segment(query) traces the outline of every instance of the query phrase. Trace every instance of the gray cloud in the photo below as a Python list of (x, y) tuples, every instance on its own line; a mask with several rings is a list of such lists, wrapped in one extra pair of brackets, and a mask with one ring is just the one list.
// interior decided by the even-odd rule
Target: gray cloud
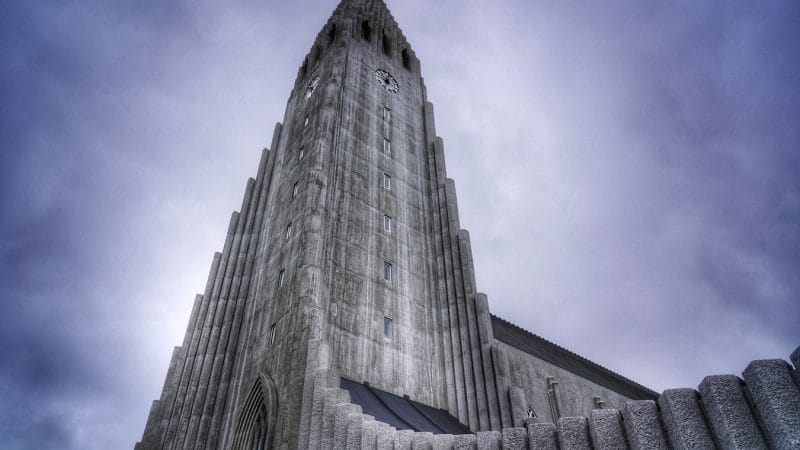
[[(429, 95), (436, 107), (437, 131), (445, 140), (448, 169), (458, 186), (462, 226), (471, 230), (479, 288), (488, 294), (494, 312), (655, 389), (695, 385), (708, 373), (739, 372), (751, 358), (785, 357), (797, 343), (800, 188), (799, 174), (798, 6), (788, 1), (762, 5), (705, 3), (587, 5), (569, 2), (412, 1), (389, 5), (422, 62)], [(129, 448), (141, 433), (151, 400), (159, 394), (172, 346), (180, 342), (195, 291), (202, 288), (213, 252), (221, 246), (230, 211), (238, 208), (245, 183), (284, 108), (297, 67), (335, 4), (319, 1), (261, 3), (243, 1), (223, 6), (210, 2), (85, 2), (8, 4), (2, 19), (2, 120), (0, 252), (4, 293), (0, 306), (3, 396), (0, 442), (4, 448)]]

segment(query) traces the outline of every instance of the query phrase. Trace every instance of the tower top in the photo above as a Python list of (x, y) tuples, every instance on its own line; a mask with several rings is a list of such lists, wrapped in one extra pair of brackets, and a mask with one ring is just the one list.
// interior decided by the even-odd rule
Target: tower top
[(298, 84), (304, 81), (305, 74), (310, 71), (319, 59), (323, 51), (338, 42), (346, 42), (352, 40), (356, 40), (373, 45), (384, 54), (407, 69), (420, 74), (420, 63), (411, 46), (383, 0), (342, 0), (335, 9), (331, 16), (316, 37), (313, 44), (302, 62), (297, 79)]

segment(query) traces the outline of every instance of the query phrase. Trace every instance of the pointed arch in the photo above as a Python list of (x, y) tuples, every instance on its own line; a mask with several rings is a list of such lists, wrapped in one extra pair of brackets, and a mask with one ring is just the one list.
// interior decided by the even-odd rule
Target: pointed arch
[(256, 380), (240, 410), (232, 445), (232, 450), (266, 450), (271, 448), (275, 429), (277, 405), (277, 392), (273, 382), (269, 377), (262, 375)]

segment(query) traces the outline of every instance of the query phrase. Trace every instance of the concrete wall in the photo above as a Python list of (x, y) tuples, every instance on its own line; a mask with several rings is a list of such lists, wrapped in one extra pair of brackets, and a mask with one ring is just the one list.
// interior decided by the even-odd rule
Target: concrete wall
[[(593, 410), (586, 416), (563, 417), (555, 424), (528, 420), (523, 426), (505, 428), (500, 431), (486, 431), (468, 435), (436, 435), (392, 428), (363, 414), (359, 406), (351, 404), (348, 392), (331, 385), (314, 394), (326, 398), (312, 414), (324, 426), (307, 430), (309, 448), (388, 449), (479, 449), (581, 450), (728, 449), (800, 449), (800, 348), (792, 354), (793, 367), (780, 359), (753, 361), (743, 372), (743, 379), (730, 375), (706, 377), (699, 385), (699, 391), (692, 389), (668, 389), (656, 400), (627, 401), (620, 409)], [(320, 378), (337, 378), (329, 373), (319, 373)]]
[(496, 340), (495, 344), (504, 355), (508, 365), (509, 377), (511, 385), (522, 389), (528, 404), (533, 408), (540, 420), (556, 422), (557, 418), (552, 418), (547, 392), (548, 388), (547, 377), (552, 377), (558, 381), (555, 391), (561, 417), (587, 415), (596, 407), (593, 397), (598, 396), (605, 402), (607, 407), (622, 409), (626, 401), (630, 399), (614, 391), (526, 353), (507, 344)]

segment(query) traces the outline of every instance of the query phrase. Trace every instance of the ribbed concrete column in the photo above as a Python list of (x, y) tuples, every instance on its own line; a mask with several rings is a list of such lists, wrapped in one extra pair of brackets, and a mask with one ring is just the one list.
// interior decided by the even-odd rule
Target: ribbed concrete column
[(766, 437), (772, 447), (780, 449), (800, 449), (800, 392), (792, 379), (790, 368), (785, 361), (778, 359), (771, 360), (760, 360), (751, 362), (743, 372), (743, 376), (750, 393), (755, 408), (764, 426)]
[(526, 428), (518, 427), (513, 428), (506, 428), (502, 430), (502, 450), (524, 450), (528, 449), (528, 432)]
[[(593, 410), (590, 415), (589, 420), (590, 435), (593, 447), (597, 450), (623, 450), (628, 448), (625, 438), (620, 412), (615, 409), (603, 409), (601, 410)], [(713, 446), (709, 448), (713, 449)]]
[(333, 448), (333, 438), (335, 434), (335, 424), (337, 412), (337, 405), (350, 403), (350, 393), (346, 390), (338, 388), (328, 388), (336, 391), (334, 395), (326, 395), (324, 405), (321, 434), (321, 448)]
[[(193, 307), (184, 337), (184, 346), (174, 348), (158, 407), (155, 411), (154, 423), (151, 425), (148, 421), (149, 432), (146, 431), (142, 441), (147, 449), (159, 447), (167, 427), (179, 385), (182, 372), (185, 365), (186, 350), (190, 344), (192, 335), (196, 326), (203, 298), (202, 294), (197, 294), (193, 303)], [(215, 271), (219, 259), (215, 256), (212, 263), (212, 271)]]
[(478, 411), (478, 402), (474, 366), (474, 362), (472, 358), (472, 344), (470, 340), (470, 323), (467, 311), (468, 307), (465, 295), (458, 246), (457, 230), (459, 229), (459, 216), (454, 181), (449, 178), (445, 180), (444, 191), (446, 214), (448, 222), (446, 241), (449, 241), (450, 269), (453, 279), (459, 327), (459, 331), (462, 353), (462, 360), (464, 376), (464, 384), (468, 414), (468, 425), (472, 431), (481, 430)]
[(446, 305), (447, 328), (444, 332), (449, 332), (449, 350), (452, 360), (452, 371), (455, 390), (448, 398), (455, 397), (455, 402), (451, 404), (450, 411), (463, 423), (468, 423), (468, 409), (466, 395), (463, 356), (455, 291), (451, 270), (452, 264), (450, 252), (448, 219), (444, 185), (446, 178), (446, 172), (444, 166), (444, 157), (443, 142), (441, 138), (435, 137), (430, 153), (432, 162), (432, 197), (434, 201), (434, 224), (438, 227), (433, 234), (437, 249), (437, 263), (440, 267), (440, 274), (438, 278), (440, 294)]
[(412, 450), (414, 430), (398, 430), (394, 435), (394, 450)]
[[(374, 421), (364, 421), (362, 424), (362, 434), (361, 449), (377, 449), (377, 438), (380, 427), (380, 422)], [(321, 448), (329, 448), (324, 446)]]
[(339, 404), (335, 406), (336, 412), (334, 427), (334, 431), (333, 440), (334, 444), (332, 448), (346, 448), (347, 442), (347, 427), (350, 417), (354, 415), (359, 415), (363, 412), (359, 405), (351, 404)]
[(432, 447), (433, 450), (450, 450), (453, 448), (454, 436), (450, 434), (438, 434), (433, 436), (433, 440)]
[(432, 450), (433, 440), (433, 434), (429, 432), (415, 432), (412, 437), (412, 450)]
[(476, 433), (477, 449), (480, 450), (500, 450), (502, 447), (502, 433), (499, 431), (484, 431)]
[(559, 450), (558, 443), (558, 431), (556, 425), (551, 423), (538, 423), (528, 422), (526, 425), (528, 433), (529, 450)]
[[(197, 322), (187, 354), (178, 391), (167, 430), (162, 444), (164, 448), (181, 448), (174, 445), (183, 437), (179, 429), (185, 430), (188, 425), (188, 413), (197, 387), (196, 382), (199, 377), (208, 337), (207, 336), (216, 306), (216, 297), (223, 281), (233, 242), (239, 215), (235, 211), (231, 216), (223, 250), (213, 278), (209, 277)], [(180, 427), (182, 419), (184, 425)]]
[(370, 421), (374, 421), (374, 417), (364, 414), (353, 414), (349, 416), (347, 423), (347, 449), (360, 449), (362, 445), (363, 427), (364, 422)]
[[(265, 233), (268, 227), (263, 226), (272, 182), (272, 174), (275, 163), (275, 153), (265, 148), (261, 155), (256, 183), (260, 188), (255, 220), (252, 229), (254, 236), (250, 243), (248, 265), (245, 269), (248, 279), (247, 286), (241, 291), (238, 305), (234, 314), (230, 341), (233, 348), (228, 352), (223, 366), (219, 392), (221, 397), (215, 401), (214, 409), (209, 427), (209, 435), (205, 443), (205, 449), (218, 449), (217, 442), (226, 435), (231, 426), (233, 415), (232, 411), (241, 380), (241, 376), (232, 378), (238, 367), (239, 372), (244, 368), (246, 341), (238, 336), (248, 336), (252, 327), (253, 314), (245, 314), (245, 311), (252, 311), (254, 306), (249, 300), (254, 298), (259, 282), (250, 282), (255, 276), (258, 266), (257, 262), (265, 259), (264, 253), (269, 250), (260, 242)], [(274, 149), (280, 136), (282, 125), (277, 122), (272, 139)], [(222, 441), (220, 447), (224, 448), (226, 442)], [(245, 322), (244, 317), (250, 318)]]
[[(231, 361), (238, 342), (238, 323), (235, 315), (247, 298), (240, 291), (246, 291), (250, 276), (251, 256), (256, 251), (253, 243), (258, 241), (258, 233), (253, 231), (253, 226), (259, 207), (262, 191), (261, 184), (268, 151), (265, 149), (262, 154), (256, 179), (249, 179), (242, 206), (242, 241), (236, 262), (233, 279), (228, 289), (222, 288), (227, 303), (214, 350), (213, 364), (207, 382), (209, 387), (201, 404), (201, 409), (198, 413), (199, 419), (194, 441), (187, 440), (187, 445), (192, 444), (190, 448), (199, 449), (205, 448), (208, 442), (212, 417), (218, 397), (225, 398), (228, 383), (224, 374)], [(190, 436), (193, 429), (190, 423)]]
[[(261, 156), (256, 183), (258, 195), (254, 197), (255, 213), (250, 215), (247, 226), (251, 234), (243, 278), (237, 296), (237, 303), (231, 323), (230, 333), (227, 345), (224, 351), (225, 357), (218, 383), (217, 396), (214, 400), (209, 413), (204, 411), (204, 415), (210, 414), (210, 422), (207, 428), (208, 436), (201, 434), (198, 438), (196, 447), (211, 449), (217, 448), (217, 442), (222, 431), (221, 425), (229, 399), (229, 394), (235, 386), (231, 386), (231, 377), (236, 362), (244, 343), (240, 342), (244, 313), (248, 306), (247, 301), (254, 297), (253, 290), (256, 283), (251, 283), (256, 265), (256, 256), (259, 252), (259, 245), (262, 234), (262, 225), (268, 199), (272, 165), (274, 158), (272, 153), (268, 149), (264, 149)], [(280, 133), (280, 124), (276, 124), (276, 133)]]
[[(434, 233), (438, 241), (441, 240), (441, 248), (436, 250), (442, 253), (443, 268), (442, 277), (445, 285), (446, 299), (448, 307), (449, 324), (454, 368), (454, 375), (456, 387), (457, 415), (459, 421), (472, 427), (476, 420), (476, 416), (471, 419), (470, 411), (474, 412), (474, 396), (470, 397), (467, 391), (472, 383), (471, 370), (466, 370), (466, 363), (469, 359), (467, 338), (464, 329), (466, 318), (461, 316), (454, 277), (454, 266), (450, 230), (451, 219), (450, 218), (444, 178), (439, 178), (440, 174), (437, 166), (437, 183), (434, 196), (437, 200), (440, 221), (438, 233)], [(443, 144), (440, 138), (436, 138), (434, 146), (435, 159), (443, 158)]]
[(381, 428), (381, 429), (376, 440), (376, 446), (378, 450), (390, 450), (394, 449), (394, 442), (396, 431), (395, 427), (387, 427), (389, 426)]
[(497, 387), (497, 383), (493, 366), (491, 350), (494, 338), (491, 326), (491, 317), (488, 305), (488, 299), (486, 295), (482, 293), (475, 294), (475, 304), (477, 316), (478, 331), (481, 347), (482, 367), (484, 376), (486, 393), (489, 412), (490, 426), (492, 430), (497, 431), (502, 429), (502, 422)]
[(509, 391), (510, 385), (508, 377), (508, 364), (502, 351), (496, 346), (492, 346), (491, 350), (492, 356), (492, 366), (494, 370), (494, 377), (496, 384), (501, 421), (503, 428), (508, 428), (513, 426), (513, 421), (511, 407), (509, 400)]
[(660, 423), (656, 403), (651, 400), (627, 401), (623, 411), (623, 417), (626, 431), (630, 445), (632, 450), (670, 450)]
[(693, 389), (668, 389), (663, 392), (658, 401), (664, 423), (670, 443), (675, 450), (685, 450), (701, 448), (714, 448), (713, 440), (704, 418), (698, 399), (698, 393)]
[(198, 383), (198, 388), (189, 415), (189, 421), (184, 442), (188, 448), (195, 448), (195, 444), (206, 403), (214, 402), (207, 397), (215, 396), (218, 387), (212, 373), (221, 371), (224, 358), (224, 354), (219, 341), (227, 342), (227, 335), (235, 307), (232, 303), (231, 291), (237, 288), (243, 270), (249, 236), (245, 226), (251, 213), (251, 201), (256, 180), (250, 178), (247, 182), (239, 220), (238, 220), (233, 250), (231, 254), (227, 272), (217, 300), (218, 304), (212, 326)]
[(582, 417), (564, 417), (558, 420), (558, 436), (561, 450), (591, 450), (591, 444), (588, 425), (586, 418)]
[(716, 437), (716, 441), (723, 449), (742, 450), (758, 450), (768, 448), (744, 396), (739, 378), (732, 375), (707, 376), (698, 387), (704, 404), (710, 428)]

